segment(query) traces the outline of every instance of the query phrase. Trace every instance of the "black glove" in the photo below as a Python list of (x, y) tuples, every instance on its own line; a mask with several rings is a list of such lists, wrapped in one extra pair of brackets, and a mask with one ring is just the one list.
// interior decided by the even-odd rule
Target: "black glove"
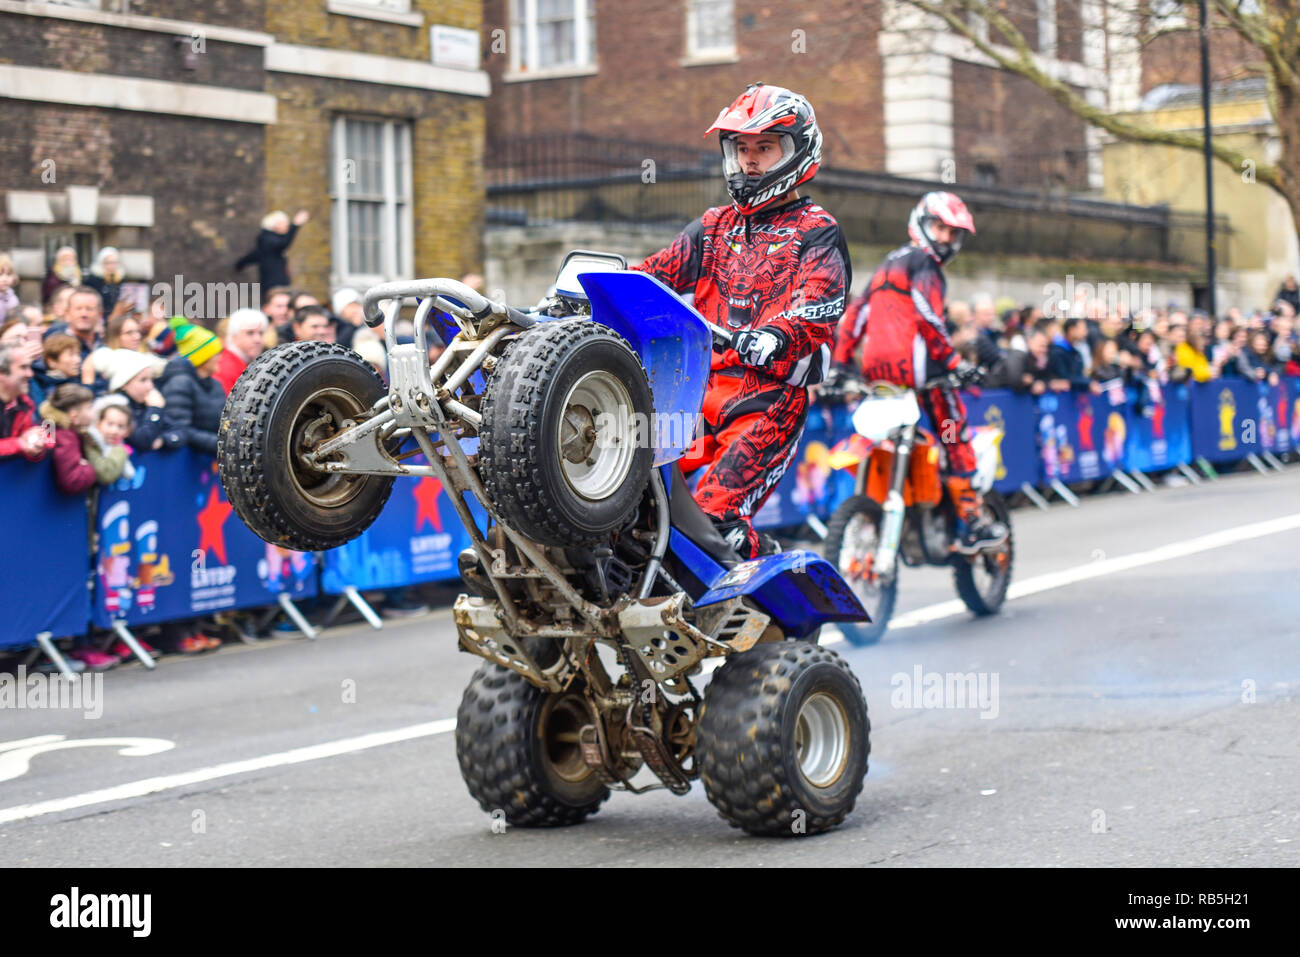
[(970, 385), (978, 383), (983, 377), (983, 370), (963, 358), (952, 371), (952, 375), (959, 385)]
[(749, 330), (736, 333), (732, 338), (732, 348), (737, 352), (744, 363), (756, 368), (764, 368), (782, 356), (788, 347), (789, 341), (784, 332), (774, 328), (766, 328), (758, 330)]

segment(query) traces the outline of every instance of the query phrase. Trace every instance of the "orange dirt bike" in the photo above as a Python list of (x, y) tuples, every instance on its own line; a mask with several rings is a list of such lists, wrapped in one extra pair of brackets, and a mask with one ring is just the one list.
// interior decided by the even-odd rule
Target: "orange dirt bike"
[[(864, 395), (853, 414), (854, 434), (831, 450), (830, 467), (850, 471), (856, 478), (854, 494), (838, 506), (828, 523), (822, 554), (835, 565), (872, 618), (869, 624), (843, 623), (838, 626), (849, 642), (859, 646), (877, 643), (887, 628), (897, 600), (898, 564), (952, 566), (957, 593), (970, 610), (980, 616), (996, 613), (1005, 600), (1013, 565), (1013, 541), (1009, 509), (1004, 499), (992, 488), (997, 466), (1000, 431), (992, 427), (975, 428), (972, 440), (977, 465), (972, 484), (983, 496), (985, 519), (1003, 522), (1009, 531), (1005, 542), (969, 557), (950, 551), (958, 531), (957, 512), (942, 479), (944, 451), (933, 435), (919, 427), (920, 407), (914, 389), (890, 383), (847, 383), (838, 391), (846, 398)], [(922, 388), (954, 389), (957, 381), (949, 375), (927, 381)]]

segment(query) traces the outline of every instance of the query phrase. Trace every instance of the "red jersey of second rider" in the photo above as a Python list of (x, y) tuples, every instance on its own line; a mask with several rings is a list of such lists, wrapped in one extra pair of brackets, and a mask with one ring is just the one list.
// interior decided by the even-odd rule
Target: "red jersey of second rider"
[(839, 328), (834, 353), (835, 363), (850, 363), (856, 344), (866, 336), (862, 357), (862, 374), (866, 381), (884, 381), (918, 387), (930, 376), (954, 369), (960, 360), (950, 341), (942, 318), (946, 294), (946, 281), (939, 265), (924, 249), (915, 245), (905, 245), (891, 252), (873, 276), (866, 290), (851, 306)]

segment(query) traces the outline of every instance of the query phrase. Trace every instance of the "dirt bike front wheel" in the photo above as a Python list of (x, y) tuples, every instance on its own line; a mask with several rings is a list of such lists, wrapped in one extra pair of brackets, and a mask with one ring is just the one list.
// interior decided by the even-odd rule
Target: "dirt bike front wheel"
[(981, 515), (985, 521), (1003, 523), (1009, 531), (1006, 541), (997, 547), (970, 557), (954, 556), (954, 583), (959, 596), (969, 609), (977, 616), (988, 616), (996, 613), (1004, 603), (1011, 578), (1014, 556), (1014, 538), (1009, 507), (1004, 499), (996, 492), (991, 490), (983, 494), (984, 502)]
[(823, 548), (823, 556), (835, 566), (871, 618), (871, 623), (842, 622), (836, 625), (849, 642), (857, 646), (876, 644), (886, 631), (896, 603), (898, 581), (896, 572), (887, 583), (874, 573), (872, 563), (880, 542), (883, 514), (880, 503), (864, 495), (855, 495), (841, 503), (829, 520)]

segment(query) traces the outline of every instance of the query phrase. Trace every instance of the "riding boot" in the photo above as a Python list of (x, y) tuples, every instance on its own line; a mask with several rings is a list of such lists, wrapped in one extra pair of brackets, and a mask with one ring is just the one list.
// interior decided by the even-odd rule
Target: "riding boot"
[(961, 554), (970, 555), (1002, 544), (1008, 536), (1008, 530), (1003, 522), (986, 520), (983, 515), (983, 498), (973, 486), (969, 476), (946, 476), (945, 483), (955, 508), (959, 522), (958, 534), (952, 546), (953, 551)]

